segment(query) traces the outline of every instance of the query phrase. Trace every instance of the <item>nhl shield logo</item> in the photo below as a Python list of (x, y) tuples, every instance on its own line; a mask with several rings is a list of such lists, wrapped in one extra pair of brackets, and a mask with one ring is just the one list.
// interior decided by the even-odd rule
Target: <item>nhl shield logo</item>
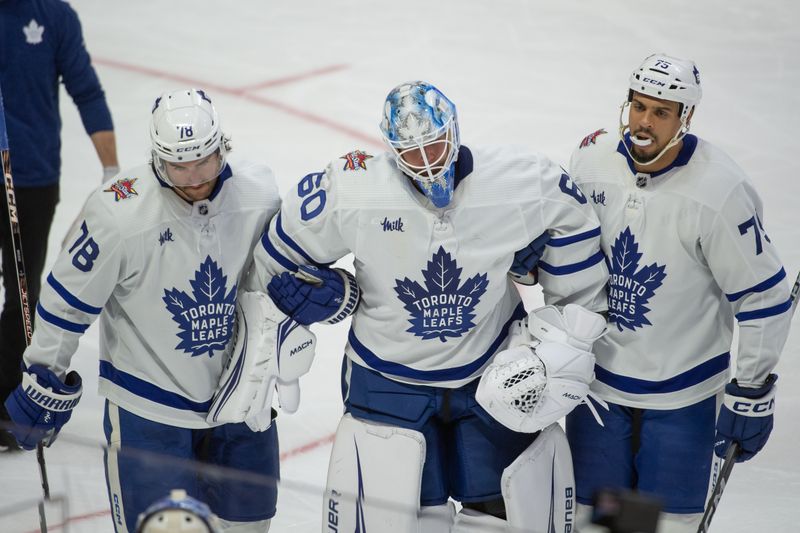
[(443, 343), (450, 337), (460, 337), (474, 327), (475, 308), (488, 286), (488, 278), (486, 274), (476, 274), (459, 285), (462, 270), (441, 245), (422, 271), (425, 287), (410, 279), (396, 280), (395, 291), (409, 313), (411, 326), (407, 331), (425, 339), (440, 339)]

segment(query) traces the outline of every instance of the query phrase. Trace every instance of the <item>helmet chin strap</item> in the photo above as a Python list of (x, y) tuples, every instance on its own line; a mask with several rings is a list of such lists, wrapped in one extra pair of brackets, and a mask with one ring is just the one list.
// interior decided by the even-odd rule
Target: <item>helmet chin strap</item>
[[(630, 132), (630, 128), (629, 124), (623, 124), (623, 117), (625, 108), (631, 104), (626, 100), (621, 107), (619, 121), (619, 135), (623, 145), (630, 158), (639, 166), (647, 166), (653, 164), (657, 161), (670, 149), (681, 141), (689, 131), (689, 127), (686, 123), (686, 117), (681, 117), (681, 125), (668, 144), (660, 151), (656, 157), (648, 161), (641, 161), (635, 157), (625, 140), (625, 134)], [(652, 139), (639, 139), (631, 135), (631, 143), (643, 147), (652, 144)]]

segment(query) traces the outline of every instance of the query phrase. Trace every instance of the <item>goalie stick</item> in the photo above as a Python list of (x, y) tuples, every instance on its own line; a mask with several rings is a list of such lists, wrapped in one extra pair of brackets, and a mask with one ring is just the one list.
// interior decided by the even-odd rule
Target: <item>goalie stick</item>
[[(717, 508), (723, 492), (741, 450), (738, 442), (733, 442), (728, 449), (716, 483), (707, 503), (704, 514), (698, 528), (697, 533), (707, 533), (712, 519)], [(797, 298), (800, 291), (800, 271), (791, 290), (790, 296), (791, 306), (789, 310), (791, 316), (793, 316), (798, 304)]]
[[(0, 88), (0, 158), (2, 162), (2, 170), (4, 178), (7, 210), (12, 238), (12, 247), (16, 262), (17, 278), (25, 336), (26, 346), (30, 346), (32, 335), (32, 324), (28, 296), (27, 281), (22, 248), (22, 243), (16, 204), (14, 187), (10, 162), (10, 153), (5, 119), (2, 92)], [(39, 467), (42, 488), (45, 501), (50, 500), (50, 493), (42, 442), (37, 447), (37, 460)], [(41, 533), (47, 533), (47, 527), (43, 501), (38, 505)]]

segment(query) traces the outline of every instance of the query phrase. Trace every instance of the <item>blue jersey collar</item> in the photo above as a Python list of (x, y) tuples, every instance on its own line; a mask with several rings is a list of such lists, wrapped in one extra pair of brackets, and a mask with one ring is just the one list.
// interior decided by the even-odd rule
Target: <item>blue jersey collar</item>
[(473, 157), (471, 152), (465, 145), (460, 146), (457, 160), (455, 164), (455, 177), (454, 188), (456, 188), (462, 180), (470, 175), (473, 170)]
[[(652, 177), (656, 177), (666, 173), (674, 168), (686, 165), (691, 158), (697, 146), (698, 138), (692, 134), (688, 134), (682, 139), (683, 144), (675, 160), (669, 165), (663, 169), (652, 173), (647, 173)], [(626, 147), (630, 149), (632, 145), (630, 138), (630, 134), (625, 134), (624, 141), (620, 140), (617, 147), (617, 151), (624, 156), (633, 175), (639, 174), (635, 167), (635, 163), (630, 156)]]

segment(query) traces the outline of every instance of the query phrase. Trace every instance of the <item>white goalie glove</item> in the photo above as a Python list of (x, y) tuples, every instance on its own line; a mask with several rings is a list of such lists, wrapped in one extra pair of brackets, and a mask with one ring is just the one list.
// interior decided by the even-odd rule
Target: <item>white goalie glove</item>
[[(585, 399), (590, 395), (589, 385), (594, 378), (595, 357), (591, 351), (593, 342), (604, 335), (606, 322), (602, 316), (575, 304), (567, 304), (561, 313), (553, 305), (532, 310), (526, 318), (511, 325), (509, 348), (498, 353), (482, 375), (476, 394), (477, 402), (497, 420), (513, 431), (532, 433), (540, 430), (557, 421), (581, 403), (586, 402), (598, 421), (602, 423), (592, 404)], [(604, 402), (593, 396), (601, 405), (606, 406)]]
[(315, 353), (316, 337), (310, 330), (283, 314), (266, 294), (261, 292), (249, 292), (240, 295), (237, 302), (233, 348), (214, 395), (207, 419), (211, 424), (246, 422), (253, 431), (264, 431), (271, 423), (271, 411), (273, 392), (277, 388), (279, 404), (282, 410), (293, 414), (299, 406), (300, 397), (299, 378), (309, 371)]

